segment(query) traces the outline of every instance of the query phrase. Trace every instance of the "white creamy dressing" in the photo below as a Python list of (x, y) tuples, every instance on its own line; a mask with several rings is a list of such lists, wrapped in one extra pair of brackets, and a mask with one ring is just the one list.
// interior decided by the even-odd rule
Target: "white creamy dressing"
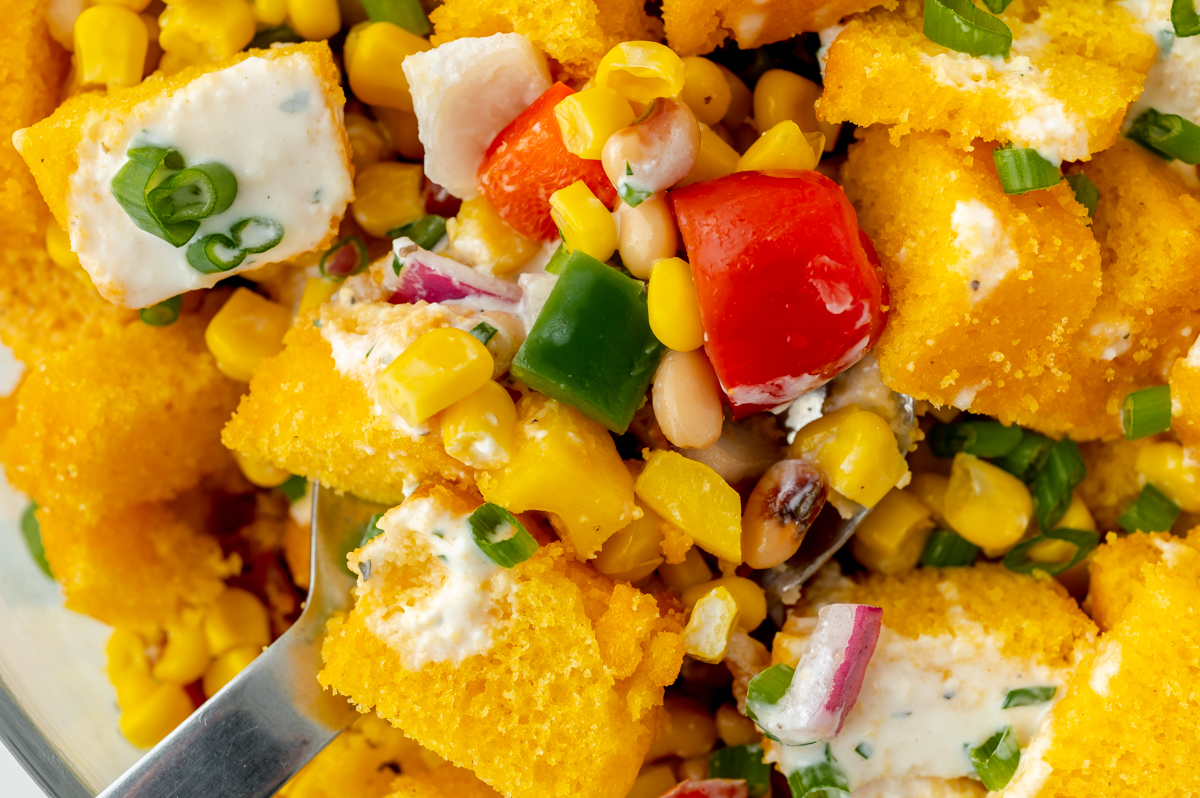
[[(130, 307), (145, 307), (189, 290), (211, 286), (226, 277), (316, 249), (354, 194), (341, 137), (341, 109), (327, 105), (322, 84), (307, 55), (295, 54), (273, 59), (252, 57), (225, 69), (200, 76), (179, 89), (139, 104), (127, 116), (115, 117), (94, 111), (85, 121), (67, 201), (71, 245), (102, 294), (111, 301)], [(234, 223), (249, 216), (271, 218), (285, 227), (282, 242), (261, 254), (249, 254), (237, 269), (206, 276), (187, 263), (186, 250), (138, 228), (110, 192), (111, 181), (127, 161), (128, 148), (153, 144), (178, 150), (189, 166), (215, 161), (230, 167), (238, 182), (237, 197), (229, 209), (202, 221), (193, 241), (213, 232), (227, 234)]]
[(1104, 697), (1108, 695), (1109, 681), (1120, 672), (1122, 657), (1122, 650), (1120, 642), (1114, 639), (1102, 638), (1089, 677), (1089, 686), (1099, 696)]
[(1021, 753), (1017, 769), (1012, 778), (999, 794), (1005, 798), (1036, 798), (1054, 768), (1044, 759), (1054, 741), (1054, 714), (1047, 713), (1030, 743)]
[(558, 280), (558, 275), (544, 272), (533, 274), (521, 274), (518, 278), (518, 284), (522, 292), (522, 298), (518, 311), (518, 316), (522, 321), (527, 336), (530, 332), (555, 286)]
[(966, 291), (970, 304), (975, 304), (988, 296), (1005, 278), (1019, 267), (1020, 259), (1007, 232), (994, 212), (989, 206), (977, 199), (957, 202), (951, 216), (951, 228), (955, 236), (955, 244), (962, 254), (962, 258), (953, 268), (964, 278)]
[(374, 580), (386, 578), (387, 565), (404, 559), (398, 544), (414, 535), (429, 547), (441, 566), (432, 566), (434, 580), (421, 594), (399, 605), (384, 605), (371, 611), (364, 621), (370, 630), (400, 653), (406, 669), (415, 671), (432, 662), (458, 662), (491, 649), (501, 606), (518, 585), (509, 572), (493, 563), (476, 544), (466, 515), (452, 514), (431, 497), (411, 500), (389, 511), (378, 523), (383, 532), (350, 557), (350, 565), (359, 572), (358, 591), (361, 596), (372, 589)]
[(1099, 359), (1106, 361), (1111, 361), (1125, 353), (1131, 346), (1129, 321), (1124, 319), (1097, 322), (1089, 329), (1089, 335), (1097, 344), (1100, 351)]
[(1158, 57), (1148, 72), (1142, 94), (1131, 106), (1125, 118), (1126, 129), (1149, 107), (1164, 113), (1177, 114), (1195, 123), (1200, 123), (1200, 40), (1196, 37), (1176, 38), (1170, 16), (1172, 0), (1119, 0), (1118, 4), (1137, 18), (1146, 34), (1154, 40), (1158, 48)]
[(979, 390), (986, 387), (985, 383), (979, 383), (974, 385), (968, 386), (960, 390), (951, 401), (951, 406), (962, 411), (969, 411), (972, 404)]

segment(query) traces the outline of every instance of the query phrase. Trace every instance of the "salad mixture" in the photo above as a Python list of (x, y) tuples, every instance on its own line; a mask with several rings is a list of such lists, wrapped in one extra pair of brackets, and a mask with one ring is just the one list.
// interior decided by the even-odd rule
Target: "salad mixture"
[(136, 746), (152, 747), (297, 620), (308, 586), (314, 484), (383, 504), (346, 562), (357, 579), (352, 610), (329, 622), (319, 682), (363, 714), (280, 792), (291, 798), (474, 797), (715, 798), (1200, 796), (1200, 344), (1200, 14), (1188, 0), (441, 0), (9, 0), (0, 115), (14, 148), (0, 151), (0, 335), (26, 369), (0, 409), (5, 476), (32, 499), (21, 525), (32, 555), (74, 608), (115, 627), (106, 652), (123, 734)]

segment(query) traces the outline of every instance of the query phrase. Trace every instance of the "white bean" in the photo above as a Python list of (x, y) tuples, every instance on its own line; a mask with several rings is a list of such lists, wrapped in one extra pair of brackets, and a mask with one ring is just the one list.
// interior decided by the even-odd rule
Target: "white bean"
[(671, 443), (680, 448), (704, 449), (716, 442), (720, 437), (723, 421), (723, 410), (717, 377), (702, 348), (689, 352), (668, 351), (657, 370), (653, 381), (652, 398), (655, 417), (663, 433)]

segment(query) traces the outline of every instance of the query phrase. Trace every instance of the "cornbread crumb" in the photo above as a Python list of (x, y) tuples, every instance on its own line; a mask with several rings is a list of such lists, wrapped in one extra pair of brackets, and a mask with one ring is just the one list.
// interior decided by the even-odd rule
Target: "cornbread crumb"
[(279, 791), (279, 798), (383, 798), (390, 793), (397, 774), (422, 773), (428, 768), (423, 760), (421, 747), (385, 721), (371, 714), (358, 717), (349, 728), (337, 737)]
[(1109, 533), (1104, 544), (1097, 548), (1088, 565), (1090, 579), (1088, 595), (1084, 603), (1084, 608), (1103, 632), (1114, 628), (1137, 594), (1145, 586), (1148, 573), (1159, 562), (1176, 558), (1183, 546), (1194, 546), (1198, 542), (1195, 536), (1190, 540), (1163, 533), (1137, 533), (1119, 536), (1114, 533)]
[(394, 781), (391, 787), (393, 791), (386, 798), (500, 798), (501, 794), (479, 779), (469, 771), (447, 763), (429, 771), (403, 775)]
[(877, 5), (894, 11), (898, 0), (887, 0), (881, 3), (876, 0), (701, 0), (663, 0), (662, 9), (667, 41), (680, 55), (687, 56), (707, 53), (719, 46), (730, 36), (734, 37), (739, 48), (745, 50), (790, 38), (804, 32), (819, 31), (836, 23), (844, 17), (867, 10)]

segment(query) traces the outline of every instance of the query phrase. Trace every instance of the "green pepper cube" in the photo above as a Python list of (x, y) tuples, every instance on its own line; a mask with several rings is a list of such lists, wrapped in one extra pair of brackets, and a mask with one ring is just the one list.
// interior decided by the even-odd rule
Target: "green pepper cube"
[(512, 373), (533, 389), (577, 409), (614, 432), (624, 433), (642, 402), (664, 350), (649, 326), (645, 285), (577, 250), (562, 264), (558, 280), (528, 336), (512, 363)]

